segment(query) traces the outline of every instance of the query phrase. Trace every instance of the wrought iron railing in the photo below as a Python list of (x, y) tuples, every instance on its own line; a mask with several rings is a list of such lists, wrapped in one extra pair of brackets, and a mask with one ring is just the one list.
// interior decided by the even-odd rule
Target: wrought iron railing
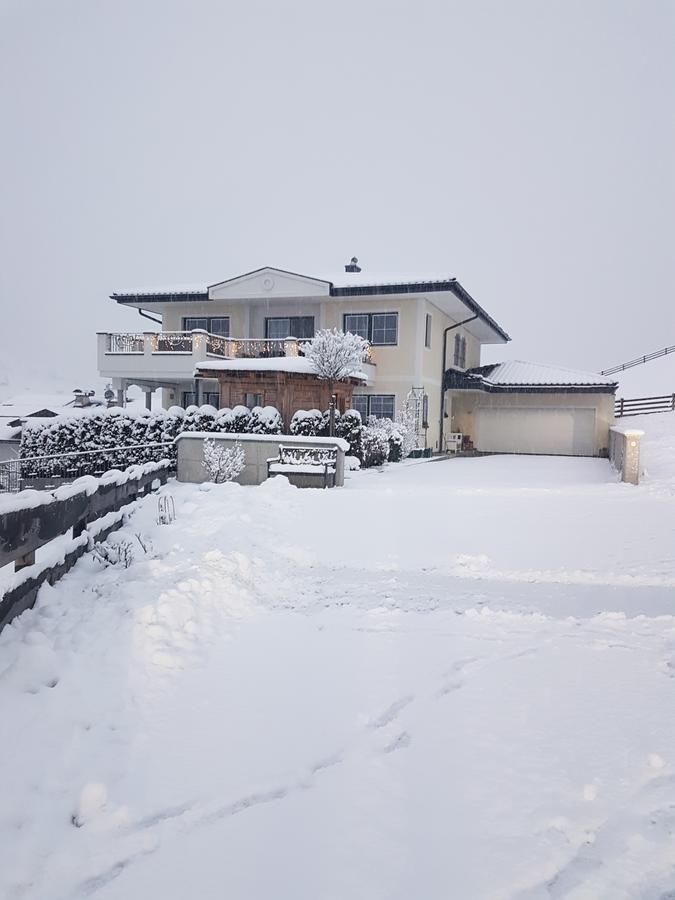
[(175, 445), (171, 443), (163, 443), (157, 442), (99, 449), (90, 451), (75, 451), (66, 453), (13, 459), (0, 462), (0, 493), (12, 493), (31, 487), (42, 489), (73, 480), (84, 475), (98, 476), (112, 469), (123, 469), (131, 465), (147, 462), (158, 462), (164, 459), (175, 460)]
[(110, 333), (108, 336), (107, 348), (110, 353), (144, 353), (144, 334), (120, 333)]
[(162, 332), (143, 334), (107, 334), (107, 352), (117, 354), (134, 354), (143, 353), (147, 350), (152, 353), (194, 353), (204, 349), (208, 354), (226, 358), (271, 358), (297, 356), (303, 342), (293, 338), (278, 339), (256, 338), (235, 338), (212, 334), (201, 330), (194, 331)]

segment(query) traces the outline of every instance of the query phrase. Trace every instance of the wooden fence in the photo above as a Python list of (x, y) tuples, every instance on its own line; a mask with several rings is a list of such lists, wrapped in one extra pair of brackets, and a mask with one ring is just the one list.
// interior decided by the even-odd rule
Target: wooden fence
[[(45, 582), (55, 584), (93, 544), (94, 539), (101, 541), (123, 524), (125, 507), (167, 480), (170, 464), (167, 459), (161, 462), (134, 466), (123, 472), (111, 472), (96, 481), (91, 476), (79, 491), (76, 483), (41, 496), (36, 506), (34, 495), (15, 494), (7, 499), (4, 508), (0, 503), (0, 567), (13, 563), (20, 575), (15, 577), (0, 599), (0, 629), (22, 612), (34, 605), (40, 586)], [(36, 564), (35, 552), (59, 537), (63, 539), (57, 558)], [(73, 539), (66, 538), (66, 533), (73, 528)]]
[(622, 398), (617, 398), (615, 402), (615, 416), (616, 418), (646, 414), (659, 413), (675, 411), (675, 393), (671, 394), (653, 397), (632, 398), (628, 399)]

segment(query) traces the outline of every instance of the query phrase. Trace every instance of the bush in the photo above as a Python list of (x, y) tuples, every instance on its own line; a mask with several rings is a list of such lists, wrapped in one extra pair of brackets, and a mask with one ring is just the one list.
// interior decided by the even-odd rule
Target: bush
[[(41, 477), (94, 474), (113, 468), (124, 469), (128, 465), (167, 458), (173, 461), (176, 455), (174, 440), (181, 432), (188, 431), (277, 434), (282, 432), (282, 419), (274, 407), (256, 408), (252, 412), (243, 406), (218, 411), (212, 406), (205, 405), (154, 411), (117, 408), (88, 410), (79, 414), (59, 416), (41, 423), (33, 421), (23, 427), (19, 457), (53, 456), (80, 451), (100, 451), (95, 454), (22, 464), (22, 475)], [(156, 447), (138, 446), (149, 444), (163, 444), (168, 446)], [(135, 447), (131, 451), (120, 448)]]
[(235, 442), (233, 446), (224, 446), (220, 441), (212, 439), (205, 439), (203, 445), (203, 460), (202, 465), (209, 477), (210, 482), (221, 483), (235, 480), (243, 470), (245, 466), (245, 455), (243, 447), (239, 441)]
[(389, 441), (386, 431), (379, 425), (370, 423), (366, 426), (363, 426), (361, 431), (362, 451), (362, 463), (365, 468), (381, 465), (388, 461), (389, 449)]
[(349, 443), (350, 447), (349, 454), (357, 458), (362, 462), (362, 431), (363, 427), (361, 414), (358, 410), (352, 409), (348, 409), (340, 418), (336, 423), (336, 436), (343, 438)]
[(318, 436), (323, 428), (323, 415), (319, 409), (312, 409), (310, 410), (298, 410), (292, 417), (289, 430), (291, 435), (310, 436)]

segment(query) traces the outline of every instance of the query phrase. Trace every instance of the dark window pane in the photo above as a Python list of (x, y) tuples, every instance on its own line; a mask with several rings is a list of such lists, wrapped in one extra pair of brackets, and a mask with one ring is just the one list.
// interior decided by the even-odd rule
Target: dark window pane
[(368, 414), (368, 395), (354, 394), (352, 397), (352, 408), (358, 410), (361, 414), (364, 424)]
[(195, 405), (195, 392), (183, 392), (183, 408), (187, 408), (188, 406)]
[(426, 314), (425, 327), (425, 347), (430, 349), (431, 345), (431, 336), (432, 322), (432, 318), (430, 314)]
[(228, 337), (230, 332), (230, 321), (229, 317), (217, 317), (209, 319), (209, 325), (208, 329), (210, 333), (221, 336)]
[(344, 330), (360, 336), (366, 340), (370, 340), (369, 325), (369, 316), (366, 314), (345, 314), (344, 319)]
[(290, 318), (266, 318), (266, 337), (269, 339), (283, 339), (289, 336), (290, 332)]
[(397, 342), (397, 332), (398, 314), (394, 313), (389, 313), (385, 314), (373, 314), (372, 319), (372, 343), (375, 345), (395, 345)]
[(202, 399), (202, 404), (210, 405), (218, 409), (219, 407), (219, 392), (204, 392)]
[(369, 409), (370, 415), (380, 418), (394, 418), (395, 406), (395, 395), (370, 395), (369, 400)]
[(183, 330), (188, 331), (196, 329), (202, 329), (208, 331), (208, 319), (204, 317), (188, 317), (183, 320), (184, 323)]
[(314, 326), (314, 317), (310, 316), (304, 317), (295, 317), (290, 320), (291, 335), (297, 338), (304, 339), (309, 339), (313, 338), (315, 333)]

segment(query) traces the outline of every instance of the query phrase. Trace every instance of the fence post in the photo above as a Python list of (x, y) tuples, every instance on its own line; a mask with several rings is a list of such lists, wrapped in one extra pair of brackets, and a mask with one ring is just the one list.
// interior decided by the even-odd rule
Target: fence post
[(35, 551), (30, 551), (30, 552), (21, 557), (20, 557), (15, 560), (15, 572), (17, 572), (24, 568), (35, 564)]
[(620, 398), (620, 404), (619, 417), (622, 417), (624, 413), (624, 398)]
[(675, 411), (675, 393), (673, 393), (671, 399), (671, 410)]

